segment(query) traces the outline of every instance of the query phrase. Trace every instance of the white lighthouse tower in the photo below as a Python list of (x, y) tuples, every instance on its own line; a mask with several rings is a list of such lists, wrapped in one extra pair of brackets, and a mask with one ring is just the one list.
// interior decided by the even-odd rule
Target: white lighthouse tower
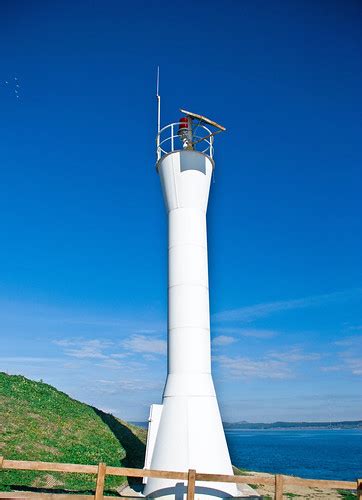
[[(214, 134), (226, 129), (200, 115), (181, 110), (183, 115), (179, 122), (168, 125), (159, 131), (157, 138), (157, 171), (160, 177), (168, 219), (168, 373), (161, 405), (152, 405), (146, 454), (145, 467), (151, 469), (181, 471), (195, 469), (199, 472), (225, 474), (231, 475), (233, 472), (223, 428), (211, 373), (211, 355), (206, 214), (211, 180), (214, 167), (213, 152)], [(187, 486), (175, 480), (147, 478), (144, 492), (145, 496), (182, 499)], [(196, 498), (237, 496), (236, 484), (230, 483), (205, 483), (196, 484)]]

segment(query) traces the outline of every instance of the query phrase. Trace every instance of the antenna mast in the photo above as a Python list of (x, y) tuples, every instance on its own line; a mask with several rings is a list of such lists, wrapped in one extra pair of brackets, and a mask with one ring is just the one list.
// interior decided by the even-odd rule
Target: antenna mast
[(159, 92), (160, 74), (160, 69), (158, 65), (157, 70), (157, 82), (156, 87), (157, 107), (157, 131), (158, 135), (160, 131), (161, 109), (161, 100)]

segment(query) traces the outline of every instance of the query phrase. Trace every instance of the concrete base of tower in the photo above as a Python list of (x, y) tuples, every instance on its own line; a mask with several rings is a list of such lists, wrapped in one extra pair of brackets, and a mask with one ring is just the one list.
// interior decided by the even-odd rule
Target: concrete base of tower
[[(157, 470), (187, 472), (190, 468), (203, 473), (234, 475), (230, 459), (216, 397), (210, 389), (209, 395), (199, 396), (164, 396), (163, 405), (157, 405), (151, 411), (151, 417), (145, 467), (150, 469)], [(151, 498), (176, 499), (181, 500), (185, 497), (187, 489), (187, 481), (153, 478), (148, 478), (144, 490), (144, 495)], [(219, 498), (239, 497), (240, 493), (235, 483), (224, 483), (198, 482), (196, 486), (195, 499), (200, 500)], [(254, 491), (250, 489), (250, 495)]]
[[(249, 486), (241, 484), (238, 487), (238, 497), (226, 497), (230, 500), (232, 498), (235, 500), (239, 499), (246, 500), (261, 500), (264, 498)], [(117, 489), (117, 493), (121, 495), (125, 499), (134, 500), (137, 498), (146, 498), (141, 491), (138, 487), (131, 488), (128, 484)], [(184, 499), (186, 494), (184, 489), (182, 493), (179, 488), (175, 495), (175, 491), (172, 495), (173, 499), (179, 498), (177, 495), (180, 494)], [(195, 500), (201, 499), (202, 495), (200, 496), (198, 489), (196, 488), (195, 496)], [(163, 496), (159, 496), (159, 498), (164, 498)], [(153, 498), (151, 496), (147, 498)], [(217, 498), (214, 495), (213, 498)], [(210, 496), (207, 497), (210, 499)]]
[[(204, 486), (196, 486), (195, 491), (195, 500), (209, 500), (222, 499), (226, 500), (237, 499), (239, 498), (245, 500), (262, 500), (263, 497), (260, 495), (248, 485), (243, 485), (243, 487), (238, 490), (236, 496), (228, 496), (221, 490), (216, 489)], [(173, 487), (165, 488), (154, 492), (150, 495), (144, 495), (145, 498), (150, 498), (166, 500), (185, 500), (187, 496), (187, 486), (181, 483)]]

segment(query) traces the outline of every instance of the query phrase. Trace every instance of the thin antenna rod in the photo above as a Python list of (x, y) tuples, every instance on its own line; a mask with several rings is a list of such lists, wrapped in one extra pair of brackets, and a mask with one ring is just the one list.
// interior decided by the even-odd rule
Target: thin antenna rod
[(158, 65), (157, 70), (157, 82), (156, 86), (157, 106), (157, 133), (159, 134), (161, 126), (160, 127), (161, 117), (161, 100), (159, 92), (160, 76), (160, 69)]

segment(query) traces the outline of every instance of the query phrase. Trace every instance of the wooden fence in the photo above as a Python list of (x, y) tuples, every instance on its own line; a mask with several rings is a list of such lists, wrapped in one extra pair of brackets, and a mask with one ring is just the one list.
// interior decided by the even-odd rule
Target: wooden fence
[[(195, 483), (199, 481), (244, 484), (254, 484), (256, 480), (258, 484), (274, 486), (274, 500), (282, 500), (284, 491), (286, 486), (295, 485), (306, 487), (314, 487), (322, 489), (334, 489), (357, 490), (357, 500), (362, 500), (362, 478), (355, 482), (328, 480), (320, 480), (296, 478), (291, 476), (276, 475), (272, 477), (259, 475), (255, 476), (247, 475), (227, 475), (199, 473), (191, 469), (187, 472), (165, 471), (107, 466), (106, 464), (92, 465), (72, 464), (45, 462), (9, 460), (0, 457), (0, 469), (13, 470), (44, 471), (55, 472), (96, 474), (97, 476), (94, 500), (103, 500), (104, 485), (106, 475), (132, 477), (151, 477), (187, 481), (187, 500), (194, 500), (195, 490)], [(67, 497), (71, 500), (90, 498), (90, 496), (80, 495), (74, 495), (70, 496), (66, 495), (50, 494), (46, 498), (60, 500)], [(20, 498), (11, 493), (0, 493), (0, 498)], [(21, 498), (29, 498), (40, 497), (40, 494), (25, 495)], [(105, 497), (106, 500), (121, 498), (122, 497)]]

